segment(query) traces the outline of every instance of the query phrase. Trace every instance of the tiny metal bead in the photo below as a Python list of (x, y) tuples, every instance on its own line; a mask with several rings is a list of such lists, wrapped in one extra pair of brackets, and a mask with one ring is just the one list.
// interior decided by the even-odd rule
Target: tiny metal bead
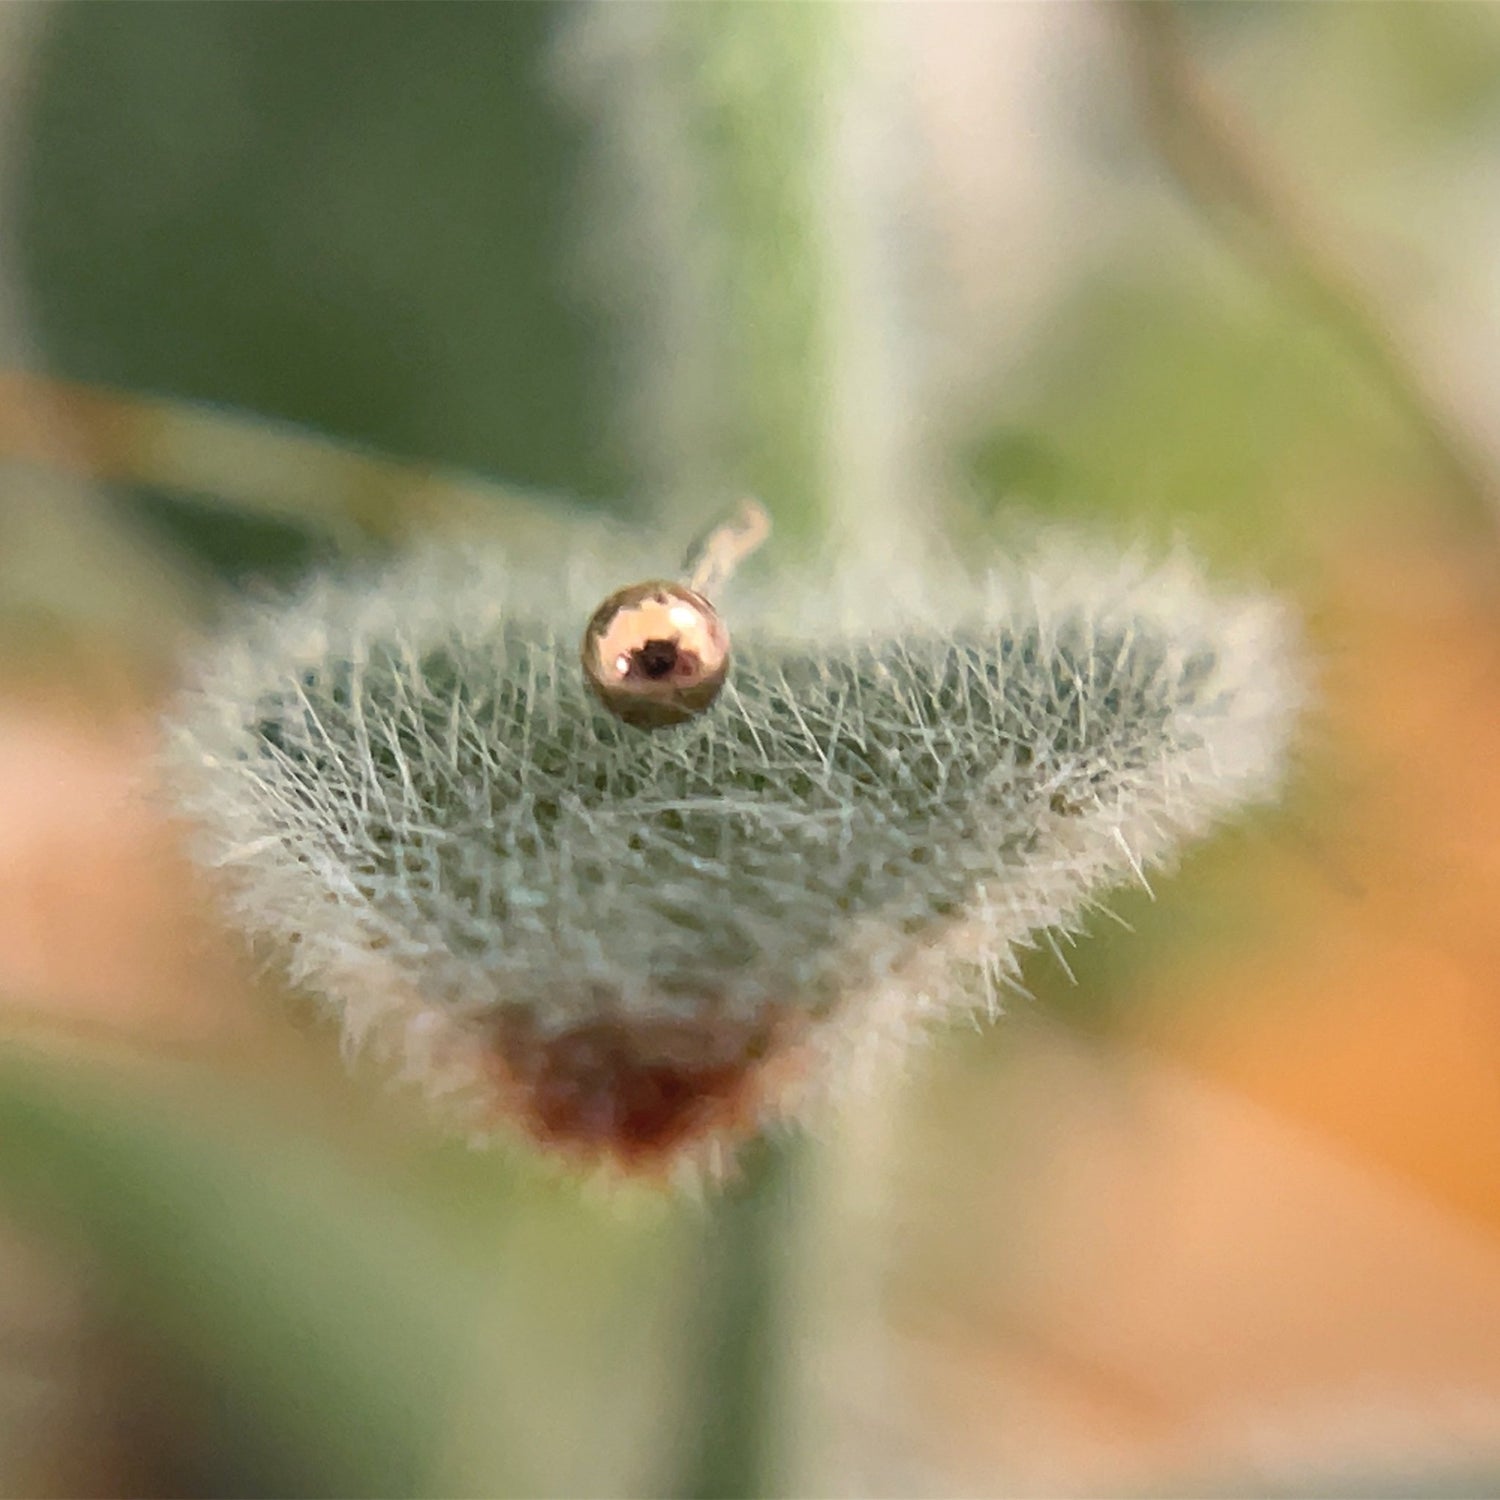
[(581, 655), (585, 679), (608, 711), (634, 727), (655, 728), (681, 723), (704, 711), (718, 695), (727, 675), (730, 654), (728, 632), (713, 606), (700, 594), (676, 582), (652, 581), (626, 587), (609, 596), (592, 615), (582, 641)]

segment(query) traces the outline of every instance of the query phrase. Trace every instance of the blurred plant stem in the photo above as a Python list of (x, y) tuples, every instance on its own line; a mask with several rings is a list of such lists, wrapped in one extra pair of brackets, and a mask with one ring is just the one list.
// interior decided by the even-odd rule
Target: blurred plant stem
[(1306, 200), (1200, 70), (1188, 44), (1177, 5), (1168, 0), (1127, 0), (1114, 7), (1151, 140), (1185, 191), (1230, 249), (1297, 293), (1341, 339), (1418, 436), (1466, 522), (1493, 541), (1500, 524), (1500, 475), (1452, 405), (1442, 381), (1404, 331), (1397, 310), (1384, 297), (1348, 236), (1310, 208)]
[(842, 555), (889, 548), (891, 533), (924, 534), (911, 509), (925, 490), (908, 472), (921, 456), (911, 400), (915, 354), (906, 333), (907, 270), (900, 203), (899, 101), (889, 86), (889, 38), (872, 9), (855, 6), (770, 6), (731, 0), (716, 6), (580, 6), (564, 52), (568, 92), (590, 121), (593, 195), (585, 254), (591, 286), (627, 351), (619, 375), (620, 425), (648, 488), (676, 513), (700, 517), (704, 504), (751, 492), (771, 511), (781, 557), (836, 547)]
[[(880, 220), (891, 159), (869, 146), (884, 117), (870, 96), (869, 29), (860, 7), (737, 4), (582, 8), (569, 39), (575, 95), (588, 112), (596, 145), (594, 242), (600, 289), (626, 328), (636, 361), (621, 405), (642, 470), (670, 505), (701, 509), (712, 497), (753, 492), (775, 519), (774, 551), (871, 545), (871, 533), (894, 530), (910, 497), (895, 449), (909, 419), (903, 361), (883, 333), (893, 321)], [(806, 1340), (790, 1310), (808, 1294), (799, 1262), (825, 1229), (810, 1202), (816, 1152), (784, 1139), (747, 1150), (743, 1178), (716, 1201), (701, 1249), (696, 1368), (690, 1370), (674, 1494), (685, 1497), (761, 1496), (802, 1489), (806, 1459), (794, 1437)]]
[(730, 1500), (737, 1496), (767, 1496), (787, 1489), (788, 1365), (792, 1357), (786, 1266), (801, 1244), (796, 1230), (805, 1178), (806, 1144), (793, 1138), (760, 1143), (745, 1155), (744, 1180), (720, 1199), (701, 1249), (701, 1292), (697, 1368), (685, 1406), (684, 1429), (687, 1439), (675, 1492), (680, 1500)]
[(507, 537), (519, 545), (557, 530), (557, 506), (509, 487), (383, 456), (365, 447), (283, 422), (200, 403), (62, 380), (29, 371), (0, 369), (0, 459), (79, 479), (156, 488), (202, 505), (287, 523), (348, 548), (460, 528), (473, 529), (504, 524)]

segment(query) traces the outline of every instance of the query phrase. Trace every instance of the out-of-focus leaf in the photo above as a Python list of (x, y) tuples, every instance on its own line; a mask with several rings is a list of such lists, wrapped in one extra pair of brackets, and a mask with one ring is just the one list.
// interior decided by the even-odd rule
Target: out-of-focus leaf
[(1380, 147), (1423, 148), (1496, 123), (1500, 105), (1500, 17), (1491, 5), (1392, 4), (1376, 6), (1185, 6), (1194, 34), (1212, 51), (1215, 41), (1240, 43), (1236, 90), (1285, 146), (1312, 160), (1315, 169), (1347, 152), (1364, 161), (1380, 155)]
[[(555, 6), (201, 7), (172, 12), (148, 5), (60, 7), (47, 15), (32, 83), (14, 211), (26, 303), (49, 369), (69, 378), (231, 406), (304, 424), (396, 454), (597, 500), (628, 490), (631, 479), (610, 448), (608, 345), (570, 290), (567, 249), (579, 128), (555, 103), (549, 76)], [(292, 476), (287, 495), (304, 495), (308, 476)]]
[(1371, 499), (1400, 472), (1422, 475), (1421, 456), (1370, 383), (1324, 332), (1280, 307), (1265, 289), (1184, 273), (1173, 285), (1153, 285), (1123, 275), (1085, 285), (1070, 299), (1034, 369), (1030, 401), (992, 434), (980, 434), (971, 449), (970, 476), (982, 493), (1075, 517), (1089, 513), (1130, 522), (1132, 530), (1168, 536), (1186, 526), (1196, 543), (1238, 566), (1278, 556), (1288, 546), (1287, 505), (1305, 504), (1310, 476), (1341, 475), (1346, 482), (1327, 501), (1364, 480)]
[(352, 1171), (323, 1145), (296, 1135), (241, 1102), (153, 1071), (115, 1077), (12, 1053), (0, 1059), (0, 1204), (19, 1218), (86, 1252), (108, 1307), (200, 1387), (229, 1471), (213, 1477), (230, 1492), (365, 1495), (420, 1495), (438, 1485), (451, 1410), (472, 1355), (476, 1277), (397, 1195)]

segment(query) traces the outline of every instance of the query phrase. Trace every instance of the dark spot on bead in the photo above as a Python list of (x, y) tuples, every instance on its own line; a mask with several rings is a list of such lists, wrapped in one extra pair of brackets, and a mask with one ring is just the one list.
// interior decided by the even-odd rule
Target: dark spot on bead
[(656, 728), (683, 723), (703, 712), (713, 702), (725, 680), (730, 660), (728, 632), (710, 602), (683, 585), (657, 581), (630, 586), (613, 594), (593, 613), (579, 649), (582, 667), (590, 689), (610, 713), (634, 727)]
[(659, 680), (670, 675), (677, 665), (679, 657), (678, 645), (672, 641), (655, 639), (646, 641), (633, 655), (633, 665), (643, 675), (654, 680)]

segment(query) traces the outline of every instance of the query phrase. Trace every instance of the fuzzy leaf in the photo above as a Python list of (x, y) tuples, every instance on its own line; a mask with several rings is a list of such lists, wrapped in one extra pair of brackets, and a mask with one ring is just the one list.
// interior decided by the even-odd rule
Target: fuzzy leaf
[(238, 922), (290, 953), (293, 976), (331, 999), (352, 1041), (377, 1038), (433, 1089), (480, 1094), (542, 1136), (620, 1155), (660, 1156), (746, 1130), (858, 1071), (929, 1018), (988, 1001), (1016, 968), (1016, 951), (1050, 928), (1071, 928), (1108, 887), (1170, 856), (1180, 840), (1276, 788), (1302, 690), (1288, 618), (1266, 599), (1217, 597), (1185, 560), (1155, 570), (1068, 550), (978, 582), (828, 581), (777, 588), (729, 613), (736, 644), (732, 681), (713, 711), (678, 729), (646, 733), (609, 719), (590, 697), (579, 670), (576, 630), (621, 574), (617, 550), (609, 562), (529, 571), (496, 554), (423, 554), (378, 577), (321, 585), (290, 608), (264, 610), (207, 658), (176, 726), (177, 794), (202, 829), (202, 855), (229, 873)]

